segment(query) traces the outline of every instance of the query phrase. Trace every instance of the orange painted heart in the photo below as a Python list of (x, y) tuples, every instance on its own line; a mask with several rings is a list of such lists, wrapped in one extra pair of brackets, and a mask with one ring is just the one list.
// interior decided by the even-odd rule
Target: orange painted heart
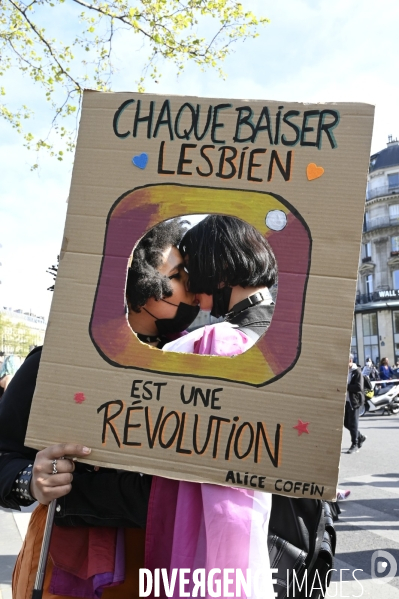
[(314, 163), (309, 163), (307, 166), (307, 177), (309, 181), (316, 179), (320, 177), (324, 174), (324, 168), (320, 166), (318, 166)]

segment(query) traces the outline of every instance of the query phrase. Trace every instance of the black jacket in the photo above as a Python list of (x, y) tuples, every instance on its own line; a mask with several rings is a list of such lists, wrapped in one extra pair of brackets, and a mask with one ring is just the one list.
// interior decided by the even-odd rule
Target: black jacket
[[(129, 472), (102, 468), (96, 473), (91, 466), (77, 463), (72, 486), (72, 492), (58, 500), (60, 510), (56, 512), (56, 524), (71, 526), (103, 526), (145, 528), (152, 476)], [(41, 348), (37, 348), (29, 355), (12, 380), (0, 401), (0, 505), (5, 508), (20, 509), (18, 502), (11, 494), (12, 487), (18, 473), (34, 461), (37, 451), (24, 445), (25, 437), (41, 354)]]
[(362, 404), (363, 405), (365, 400), (364, 395), (364, 384), (362, 372), (359, 367), (351, 371), (353, 372), (350, 381), (347, 386), (347, 390), (349, 394), (349, 399), (353, 409), (359, 408)]

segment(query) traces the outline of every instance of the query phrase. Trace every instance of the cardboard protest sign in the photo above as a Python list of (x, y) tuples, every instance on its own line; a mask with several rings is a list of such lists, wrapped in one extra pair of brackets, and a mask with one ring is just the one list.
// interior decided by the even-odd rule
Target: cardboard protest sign
[[(187, 480), (247, 487), (304, 497), (333, 499), (337, 480), (358, 259), (374, 107), (363, 104), (305, 104), (85, 92), (59, 270), (26, 440), (27, 445), (40, 448), (62, 441), (78, 441), (93, 448), (90, 460), (98, 464)], [(158, 223), (177, 216), (212, 213), (236, 216), (254, 226), (270, 243), (278, 264), (278, 290), (273, 319), (265, 335), (249, 351), (234, 357), (206, 356), (165, 352), (140, 342), (127, 322), (125, 294), (126, 274), (134, 246), (145, 233)]]

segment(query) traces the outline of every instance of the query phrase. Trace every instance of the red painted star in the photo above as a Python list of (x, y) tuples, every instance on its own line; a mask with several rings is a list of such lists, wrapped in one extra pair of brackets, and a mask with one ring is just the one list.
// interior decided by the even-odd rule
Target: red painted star
[(298, 431), (298, 436), (301, 436), (303, 433), (310, 434), (307, 428), (310, 423), (308, 422), (302, 422), (299, 418), (298, 420), (298, 424), (292, 428), (299, 430)]
[(86, 400), (84, 393), (80, 392), (81, 393), (75, 393), (74, 398), (75, 402), (79, 404), (80, 404)]

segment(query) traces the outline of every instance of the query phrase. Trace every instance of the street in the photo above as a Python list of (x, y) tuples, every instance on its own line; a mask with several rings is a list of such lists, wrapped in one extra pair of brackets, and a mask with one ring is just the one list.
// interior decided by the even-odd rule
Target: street
[[(369, 599), (399, 599), (399, 572), (388, 584), (381, 584), (384, 576), (392, 575), (397, 563), (399, 571), (399, 454), (398, 448), (399, 416), (367, 415), (360, 420), (360, 429), (368, 438), (359, 452), (349, 455), (345, 453), (350, 444), (349, 434), (345, 429), (343, 438), (340, 475), (340, 488), (351, 489), (351, 495), (347, 500), (340, 502), (342, 512), (336, 525), (337, 533), (337, 548), (335, 564), (336, 572), (327, 597), (361, 597)], [(11, 599), (11, 580), (12, 570), (29, 518), (30, 508), (22, 513), (0, 510), (0, 599)], [(384, 550), (391, 555), (374, 556), (374, 567), (379, 583), (371, 579), (371, 567), (373, 555), (377, 550)]]
[[(342, 512), (336, 525), (337, 533), (337, 547), (335, 568), (342, 571), (342, 580), (353, 581), (342, 584), (336, 597), (352, 597), (359, 596), (376, 599), (399, 599), (399, 572), (389, 584), (377, 584), (371, 580), (371, 563), (373, 553), (377, 550), (386, 550), (395, 558), (399, 570), (399, 456), (398, 449), (399, 416), (382, 416), (378, 415), (367, 415), (360, 419), (360, 431), (368, 437), (360, 451), (350, 455), (342, 452), (340, 469), (340, 488), (351, 489), (351, 496), (340, 504)], [(346, 451), (350, 444), (349, 432), (344, 430), (342, 451)], [(352, 579), (352, 573), (357, 567), (364, 572), (356, 572), (356, 576), (360, 581), (363, 589)], [(383, 576), (384, 572), (378, 574), (378, 561), (384, 566), (386, 560), (376, 559), (377, 576)], [(328, 593), (333, 597), (336, 589), (333, 584)], [(384, 570), (389, 575), (389, 564)], [(350, 570), (344, 572), (344, 567)]]

